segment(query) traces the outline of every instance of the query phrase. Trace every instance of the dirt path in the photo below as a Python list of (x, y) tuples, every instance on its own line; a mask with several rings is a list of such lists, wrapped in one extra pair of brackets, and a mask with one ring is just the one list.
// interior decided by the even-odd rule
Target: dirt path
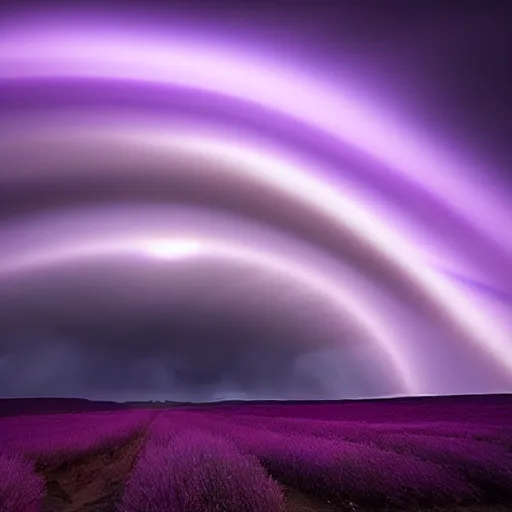
[(358, 512), (361, 510), (355, 506), (352, 506), (348, 504), (345, 507), (324, 502), (316, 497), (306, 494), (297, 489), (285, 486), (282, 486), (284, 490), (285, 508), (286, 512)]
[(46, 472), (41, 472), (46, 482), (46, 494), (43, 508), (43, 512), (114, 512), (123, 492), (124, 485), (130, 474), (147, 436), (148, 426), (141, 434), (131, 440), (124, 446), (106, 453), (90, 455)]
[[(284, 490), (286, 512), (393, 512), (393, 509), (388, 508), (368, 507), (360, 507), (356, 504), (347, 503), (346, 505), (335, 505), (327, 503), (316, 497), (302, 492), (300, 490), (286, 486), (282, 486)], [(512, 506), (503, 504), (478, 504), (474, 505), (458, 506), (423, 508), (419, 507), (409, 509), (408, 512), (508, 512), (512, 511)]]

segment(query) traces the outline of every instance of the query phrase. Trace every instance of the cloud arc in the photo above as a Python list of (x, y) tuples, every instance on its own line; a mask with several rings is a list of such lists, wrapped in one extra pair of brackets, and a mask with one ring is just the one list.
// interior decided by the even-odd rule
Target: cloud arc
[[(358, 99), (317, 80), (312, 80), (296, 71), (250, 55), (244, 56), (225, 49), (213, 50), (207, 46), (171, 40), (146, 39), (121, 32), (108, 34), (98, 31), (94, 43), (90, 44), (90, 30), (68, 31), (58, 27), (50, 32), (11, 32), (0, 43), (0, 85), (9, 88), (13, 80), (28, 83), (46, 78), (89, 80), (101, 92), (104, 78), (143, 84), (149, 82), (201, 92), (207, 90), (272, 110), (319, 130), (333, 139), (353, 146), (388, 165), (391, 173), (386, 179), (407, 183), (442, 202), (445, 211), (471, 225), (470, 236), (496, 247), (501, 261), (500, 273), (506, 274), (510, 246), (502, 225), (509, 216), (506, 205), (498, 196), (482, 196), (476, 185), (478, 174), (446, 166), (436, 153), (423, 150), (419, 139), (408, 136), (394, 124), (386, 122)], [(310, 209), (321, 213), (337, 227), (368, 247), (377, 263), (381, 259), (444, 318), (447, 325), (460, 339), (491, 359), (496, 369), (510, 382), (512, 375), (512, 356), (509, 326), (498, 321), (492, 310), (483, 311), (443, 272), (439, 272), (428, 258), (432, 252), (417, 247), (418, 236), (407, 223), (401, 224), (395, 208), (367, 202), (370, 196), (362, 194), (364, 183), (357, 187), (343, 180), (343, 161), (336, 167), (325, 165), (314, 154), (307, 158), (276, 149), (266, 138), (253, 135), (233, 137), (221, 127), (215, 135), (196, 119), (178, 128), (168, 129), (144, 116), (140, 117), (142, 128), (115, 122), (111, 125), (94, 122), (94, 116), (104, 121), (104, 115), (94, 109), (91, 114), (78, 113), (71, 131), (50, 125), (35, 129), (23, 116), (19, 116), (19, 149), (2, 146), (8, 164), (2, 176), (3, 183), (10, 186), (32, 179), (16, 166), (16, 152), (33, 144), (35, 149), (52, 138), (70, 147), (97, 139), (112, 147), (139, 148), (168, 162), (176, 158), (203, 158), (203, 168), (231, 165), (239, 178), (260, 182)], [(372, 324), (360, 301), (351, 303), (331, 286), (310, 279), (309, 284), (319, 286), (357, 317), (393, 359), (408, 392), (421, 392), (411, 373), (411, 365), (401, 357), (398, 343), (385, 334), (389, 327)], [(236, 255), (272, 267), (262, 252), (213, 244), (210, 254)], [(298, 279), (307, 280), (305, 271), (289, 258), (272, 268), (293, 273)], [(484, 266), (486, 260), (475, 257), (478, 272), (496, 279), (498, 269)], [(76, 244), (60, 254), (71, 258), (87, 248), (72, 240)], [(455, 254), (452, 265), (466, 265), (469, 256)], [(42, 109), (41, 119), (52, 120), (52, 112)], [(4, 260), (1, 264), (6, 274), (14, 268)], [(401, 319), (390, 319), (388, 324), (399, 323)], [(0, 125), (1, 132), (6, 133), (9, 127)], [(48, 167), (52, 165), (52, 157), (48, 155)], [(106, 116), (117, 116), (106, 109)]]

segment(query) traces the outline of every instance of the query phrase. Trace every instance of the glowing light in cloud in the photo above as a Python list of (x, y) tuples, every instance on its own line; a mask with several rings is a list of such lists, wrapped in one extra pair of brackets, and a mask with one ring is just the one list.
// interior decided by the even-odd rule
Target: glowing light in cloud
[(185, 258), (199, 253), (201, 249), (201, 242), (194, 240), (179, 240), (157, 239), (147, 244), (146, 253), (151, 257), (163, 259), (171, 259)]

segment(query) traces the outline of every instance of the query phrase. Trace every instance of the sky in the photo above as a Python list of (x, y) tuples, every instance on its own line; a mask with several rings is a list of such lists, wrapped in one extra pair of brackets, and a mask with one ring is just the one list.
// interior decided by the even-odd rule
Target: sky
[(0, 44), (0, 397), (61, 396), (122, 400), (329, 399), (428, 394), (512, 392), (512, 238), (509, 233), (512, 202), (512, 123), (508, 58), (512, 45), (507, 3), (421, 1), (220, 2), (4, 2)]

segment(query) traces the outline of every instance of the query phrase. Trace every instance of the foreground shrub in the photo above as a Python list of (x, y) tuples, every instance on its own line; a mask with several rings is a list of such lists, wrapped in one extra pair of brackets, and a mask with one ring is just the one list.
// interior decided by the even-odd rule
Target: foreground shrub
[(170, 435), (166, 438), (159, 432), (154, 439), (149, 440), (130, 478), (119, 510), (123, 512), (159, 512), (163, 511), (182, 512), (279, 512), (283, 510), (283, 498), (280, 488), (267, 474), (256, 458), (242, 454), (228, 441), (194, 430), (188, 432)]
[(11, 454), (0, 454), (0, 510), (3, 512), (39, 512), (44, 494), (44, 483), (43, 479), (34, 473), (32, 465), (19, 457)]

